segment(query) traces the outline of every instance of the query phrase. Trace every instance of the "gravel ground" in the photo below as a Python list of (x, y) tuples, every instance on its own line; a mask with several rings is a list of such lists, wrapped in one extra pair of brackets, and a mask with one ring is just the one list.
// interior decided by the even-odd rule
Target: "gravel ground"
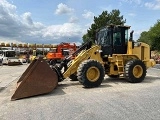
[[(6, 86), (7, 87), (0, 92), (0, 120), (159, 120), (160, 118), (160, 74), (160, 70), (155, 68), (148, 69), (146, 78), (142, 83), (134, 84), (126, 82), (126, 80), (122, 79), (111, 79), (106, 76), (105, 79), (100, 87), (91, 89), (86, 89), (77, 81), (71, 81), (67, 79), (60, 83), (57, 88), (52, 92), (48, 94), (28, 98), (15, 101), (10, 101), (10, 99), (15, 90), (16, 86), (16, 82), (20, 76), (27, 67), (27, 65), (25, 66), (6, 67), (0, 68), (1, 74), (6, 80), (11, 78), (14, 80)], [(2, 72), (3, 73), (7, 74), (3, 76)], [(12, 72), (12, 76), (9, 76)]]
[(153, 68), (155, 68), (160, 69), (160, 64), (156, 64)]

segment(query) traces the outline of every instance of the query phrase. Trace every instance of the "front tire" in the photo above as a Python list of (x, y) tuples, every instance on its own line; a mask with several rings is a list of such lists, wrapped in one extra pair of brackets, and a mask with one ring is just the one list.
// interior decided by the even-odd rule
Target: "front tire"
[(79, 77), (77, 77), (79, 81), (84, 87), (89, 88), (93, 87), (97, 87), (101, 84), (104, 79), (105, 71), (103, 66), (99, 62), (95, 60), (89, 59), (90, 60), (86, 60), (82, 62), (78, 68), (77, 75)]
[(145, 65), (141, 60), (135, 59), (136, 60), (132, 60), (128, 61), (125, 67), (125, 75), (127, 80), (132, 83), (138, 83), (143, 81), (146, 75), (146, 66)]

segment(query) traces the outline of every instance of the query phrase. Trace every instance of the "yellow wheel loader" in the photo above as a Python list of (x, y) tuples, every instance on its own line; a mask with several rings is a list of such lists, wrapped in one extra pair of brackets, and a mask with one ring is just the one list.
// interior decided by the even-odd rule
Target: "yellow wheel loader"
[[(140, 42), (133, 42), (133, 30), (130, 34), (130, 38), (128, 40), (128, 31), (131, 27), (129, 26), (109, 25), (96, 31), (96, 38), (94, 46), (91, 41), (86, 43), (81, 47), (77, 51), (67, 58), (64, 59), (59, 66), (55, 65), (49, 65), (43, 58), (35, 59), (26, 70), (20, 78), (17, 83), (17, 88), (11, 99), (14, 100), (23, 98), (42, 94), (50, 92), (57, 87), (58, 83), (68, 77), (76, 79), (85, 87), (98, 87), (103, 82), (105, 74), (113, 78), (126, 78), (127, 82), (135, 83), (142, 82), (146, 75), (146, 70), (150, 67), (155, 66), (155, 61), (150, 58), (150, 48), (147, 44)], [(75, 59), (71, 60), (70, 58), (76, 55)]]

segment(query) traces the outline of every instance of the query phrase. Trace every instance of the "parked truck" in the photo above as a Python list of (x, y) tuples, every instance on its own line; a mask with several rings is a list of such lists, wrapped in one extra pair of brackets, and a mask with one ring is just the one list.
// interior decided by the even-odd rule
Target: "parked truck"
[(9, 65), (9, 66), (14, 65), (22, 65), (22, 63), (18, 57), (16, 57), (16, 53), (15, 50), (1, 50), (0, 53), (0, 60), (2, 64)]

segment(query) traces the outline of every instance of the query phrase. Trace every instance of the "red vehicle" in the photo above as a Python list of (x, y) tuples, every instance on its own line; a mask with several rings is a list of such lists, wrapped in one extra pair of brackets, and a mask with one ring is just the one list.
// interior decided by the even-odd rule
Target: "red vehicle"
[(75, 43), (71, 44), (72, 43), (65, 43), (63, 42), (59, 44), (59, 46), (58, 44), (56, 48), (51, 50), (47, 53), (46, 57), (48, 61), (52, 61), (53, 63), (53, 61), (57, 63), (58, 62), (62, 60), (66, 57), (75, 52), (77, 48), (76, 44)]

